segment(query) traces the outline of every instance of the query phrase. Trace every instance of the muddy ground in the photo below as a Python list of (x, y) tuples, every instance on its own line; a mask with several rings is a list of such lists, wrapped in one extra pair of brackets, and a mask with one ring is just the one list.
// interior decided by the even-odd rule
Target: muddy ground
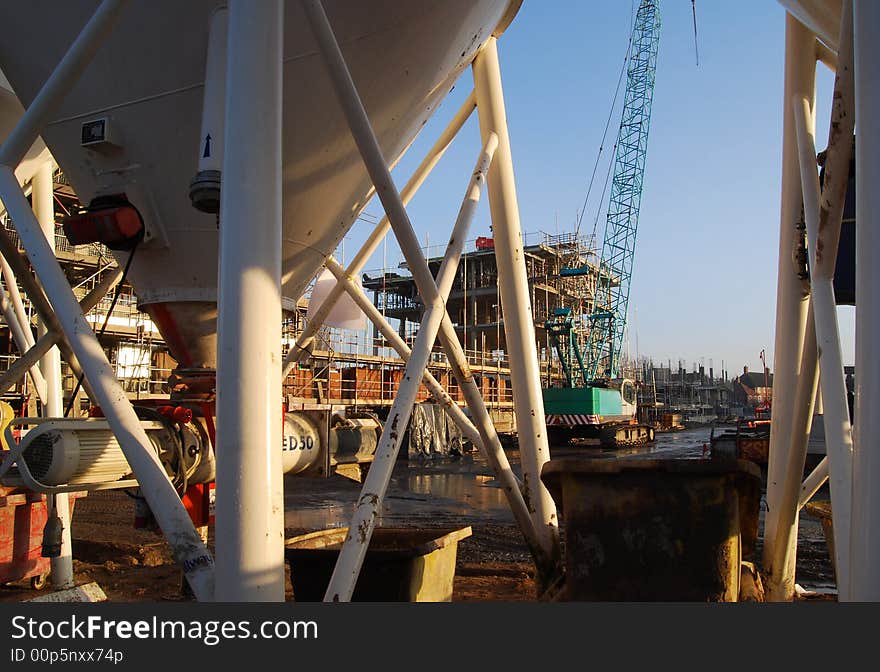
[[(161, 534), (132, 528), (133, 512), (131, 499), (120, 491), (95, 492), (75, 502), (72, 526), (75, 583), (97, 582), (112, 602), (143, 601), (178, 601), (193, 599), (181, 592), (181, 577), (179, 569), (172, 561), (168, 546)], [(454, 601), (530, 601), (536, 598), (530, 558), (517, 529), (513, 525), (488, 523), (472, 526), (472, 535), (458, 543)], [(45, 593), (49, 588), (39, 591), (32, 590), (28, 579), (0, 586), (0, 601), (24, 601)], [(287, 580), (287, 599), (293, 599), (289, 574)], [(213, 552), (213, 535), (209, 535), (209, 546)], [(299, 531), (289, 529), (288, 536)]]
[[(74, 567), (77, 584), (97, 582), (112, 602), (145, 601), (183, 601), (193, 599), (181, 591), (181, 575), (162, 536), (152, 531), (133, 529), (133, 501), (122, 491), (103, 491), (77, 500), (72, 525)], [(472, 535), (458, 543), (453, 601), (535, 601), (537, 596), (530, 557), (517, 528), (509, 522), (484, 521), (470, 522)], [(811, 599), (833, 599), (833, 576), (827, 548), (818, 519), (803, 515), (798, 549), (798, 584), (817, 592)], [(27, 580), (0, 586), (0, 601), (22, 601), (31, 599), (46, 592), (32, 590)], [(294, 599), (287, 574), (287, 600)], [(302, 531), (289, 528), (288, 536)], [(213, 552), (213, 536), (208, 543)]]

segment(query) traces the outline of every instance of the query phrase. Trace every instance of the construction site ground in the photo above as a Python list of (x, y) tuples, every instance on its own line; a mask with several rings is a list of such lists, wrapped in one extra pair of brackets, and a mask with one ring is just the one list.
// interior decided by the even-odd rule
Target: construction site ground
[[(385, 526), (429, 527), (471, 527), (471, 535), (458, 542), (453, 601), (537, 601), (533, 563), (500, 488), (485, 463), (469, 455), (455, 459), (419, 461), (401, 460), (397, 465), (377, 524)], [(134, 529), (134, 500), (122, 491), (95, 492), (76, 500), (72, 528), (75, 583), (97, 582), (110, 601), (185, 601), (194, 599), (182, 589), (181, 574), (162, 535), (154, 530)], [(339, 476), (327, 478), (285, 477), (286, 537), (347, 524), (360, 490), (360, 484)], [(807, 591), (806, 599), (836, 599), (833, 572), (820, 519), (805, 512), (801, 515), (796, 582)], [(0, 586), (0, 601), (26, 601), (52, 589), (33, 590), (27, 579)], [(288, 601), (294, 599), (289, 574), (286, 579)], [(699, 436), (691, 436), (692, 449), (699, 449)], [(209, 549), (214, 550), (213, 528), (209, 537)]]

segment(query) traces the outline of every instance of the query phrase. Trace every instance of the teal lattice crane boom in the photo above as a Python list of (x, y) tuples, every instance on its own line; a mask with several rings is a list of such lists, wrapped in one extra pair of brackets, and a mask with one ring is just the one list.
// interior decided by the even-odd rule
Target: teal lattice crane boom
[(588, 379), (613, 378), (618, 375), (626, 321), (648, 140), (660, 31), (659, 0), (641, 0), (635, 19), (630, 49), (626, 88), (615, 152), (614, 167), (600, 267), (592, 310), (589, 315), (589, 333), (586, 347)]

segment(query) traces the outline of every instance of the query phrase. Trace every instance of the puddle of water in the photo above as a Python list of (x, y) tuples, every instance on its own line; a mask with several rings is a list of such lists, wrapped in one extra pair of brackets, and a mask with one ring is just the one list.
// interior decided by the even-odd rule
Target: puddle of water
[[(469, 454), (458, 458), (442, 458), (434, 460), (401, 460), (395, 466), (377, 523), (384, 526), (424, 524), (440, 525), (465, 519), (481, 522), (514, 523), (507, 501), (491, 468), (481, 456)], [(348, 525), (361, 489), (360, 484), (337, 477), (326, 479), (290, 477), (285, 480), (285, 524), (290, 529), (323, 529)], [(710, 430), (706, 428), (658, 435), (653, 446), (628, 450), (610, 451), (589, 447), (565, 449), (565, 454), (614, 459), (637, 457), (701, 457), (703, 444), (708, 444)], [(510, 450), (508, 456), (515, 474), (521, 475), (518, 451)]]

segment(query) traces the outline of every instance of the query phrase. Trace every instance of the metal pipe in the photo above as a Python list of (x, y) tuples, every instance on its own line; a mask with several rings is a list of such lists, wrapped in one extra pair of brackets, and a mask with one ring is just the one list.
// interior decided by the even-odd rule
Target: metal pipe
[[(799, 522), (798, 515), (800, 508), (798, 504), (802, 488), (801, 481), (805, 465), (819, 379), (814, 312), (811, 302), (808, 308), (805, 336), (794, 404), (793, 430), (788, 449), (788, 461), (786, 469), (782, 476), (782, 487), (777, 505), (778, 513), (772, 567), (785, 567), (796, 563), (796, 557), (789, 557), (796, 552), (796, 543)], [(795, 576), (786, 574), (781, 577), (778, 588), (780, 596), (795, 593)]]
[[(810, 265), (814, 278), (824, 278), (829, 281), (833, 276), (849, 172), (854, 117), (852, 68), (851, 13), (844, 9), (841, 22), (839, 64), (836, 75), (825, 165), (825, 180), (821, 195), (817, 238), (809, 243), (810, 250), (815, 253)], [(776, 537), (774, 567), (794, 566), (796, 559), (789, 554), (796, 554), (796, 542), (798, 526), (799, 497), (802, 490), (802, 479), (819, 378), (815, 311), (812, 299), (809, 306), (794, 411), (787, 469), (784, 474), (780, 500), (776, 506), (780, 519)], [(793, 573), (783, 576), (781, 595), (793, 595), (795, 590)], [(798, 157), (807, 164), (807, 174), (816, 172), (814, 158), (803, 154), (801, 149)], [(799, 433), (802, 426), (806, 432)]]
[[(40, 337), (32, 348), (10, 365), (9, 369), (0, 376), (0, 395), (5, 394), (13, 384), (35, 366), (41, 357), (53, 347), (64, 339), (63, 333), (49, 331), (44, 336)], [(114, 271), (109, 272), (100, 283), (79, 302), (84, 315), (93, 309), (100, 301), (121, 279), (123, 271), (117, 266)]]
[[(849, 600), (849, 549), (852, 489), (852, 437), (844, 372), (840, 345), (836, 306), (832, 278), (813, 273), (811, 277), (812, 296), (823, 402), (826, 452), (829, 458), (833, 526), (836, 540), (835, 547), (835, 562), (839, 600)], [(815, 159), (816, 154), (813, 135), (808, 126), (812, 113), (809, 101), (796, 95), (792, 101), (798, 139), (805, 216), (812, 269), (817, 267), (816, 255), (819, 235), (819, 182)]]
[(140, 488), (165, 535), (175, 559), (182, 567), (197, 599), (209, 599), (213, 593), (213, 559), (193, 526), (192, 522), (155, 452), (91, 327), (86, 320), (64, 274), (10, 168), (4, 166), (0, 171), (0, 195), (12, 217), (21, 240), (55, 310), (54, 321), (61, 326), (92, 385), (95, 396), (140, 484)]
[[(430, 305), (437, 299), (438, 291), (432, 274), (421, 252), (421, 245), (414, 231), (389, 171), (338, 44), (319, 0), (303, 0), (303, 7), (317, 41), (354, 139), (411, 271), (413, 279), (425, 305)], [(444, 312), (440, 326), (439, 337), (451, 367), (485, 445), (494, 447), (488, 454), (495, 454), (494, 446), (500, 442), (481, 395), (474, 381), (463, 350), (449, 316)], [(554, 526), (550, 534), (545, 532), (540, 549), (535, 549), (537, 567), (541, 576), (553, 576), (558, 569), (559, 549), (552, 532), (558, 533), (558, 527)], [(534, 487), (527, 483), (523, 493), (528, 507), (535, 507)], [(536, 528), (543, 530), (537, 523)]]
[(838, 66), (838, 56), (837, 52), (833, 51), (823, 43), (817, 39), (815, 44), (816, 54), (816, 60), (822, 63), (832, 71), (836, 71)]
[(828, 479), (829, 474), (828, 457), (826, 455), (806, 478), (801, 487), (798, 505), (799, 510), (808, 503), (819, 489), (823, 486)]
[[(13, 282), (17, 281), (21, 284), (38, 315), (46, 324), (50, 325), (50, 330), (55, 333), (64, 334), (63, 329), (40, 285), (32, 274), (27, 261), (19, 250), (17, 245), (4, 229), (0, 226), (0, 254), (12, 269), (14, 276)], [(61, 338), (57, 344), (73, 373), (79, 378), (82, 374), (82, 369), (76, 356), (66, 338)], [(84, 380), (84, 387), (91, 398), (96, 399), (88, 380)]]
[[(798, 244), (801, 238), (798, 228), (802, 204), (795, 130), (789, 102), (793, 95), (800, 93), (811, 100), (815, 94), (815, 35), (790, 14), (786, 12), (785, 27), (785, 68), (783, 121), (782, 176), (774, 355), (774, 393), (767, 477), (767, 513), (765, 521), (763, 560), (768, 600), (791, 601), (793, 593), (784, 591), (782, 587), (792, 585), (795, 571), (793, 550), (785, 556), (793, 559), (784, 567), (774, 566), (775, 548), (781, 510), (779, 506), (789, 459), (789, 442), (793, 432), (794, 406), (799, 368), (802, 358), (808, 300), (808, 289), (800, 274), (802, 270), (797, 259)], [(798, 434), (806, 431), (803, 425), (797, 429)]]
[(205, 212), (214, 213), (219, 212), (219, 205), (225, 124), (226, 78), (228, 19), (228, 9), (224, 6), (218, 6), (213, 11), (210, 18), (203, 95), (201, 129), (198, 148), (198, 171), (190, 183), (190, 197), (195, 208)]
[(110, 32), (128, 0), (104, 0), (78, 35), (15, 127), (0, 148), (0, 165), (15, 168), (35, 141), (66, 95), (86, 68), (103, 40)]
[(532, 494), (533, 517), (544, 549), (555, 555), (559, 547), (558, 519), (554, 501), (540, 478), (541, 469), (550, 458), (535, 335), (535, 327), (525, 263), (510, 144), (507, 125), (496, 39), (491, 37), (476, 56), (472, 65), (482, 139), (494, 131), (499, 137), (499, 150), (488, 175), (487, 192), (490, 205), (495, 252), (509, 361), (519, 448), (523, 473), (524, 488)]
[[(365, 315), (377, 328), (405, 363), (411, 357), (411, 350), (397, 332), (379, 311), (350, 274), (331, 255), (324, 263), (337, 280), (344, 291), (348, 293)], [(476, 428), (427, 368), (423, 376), (423, 382), (430, 393), (461, 429), (465, 436), (485, 454), (485, 448)]]
[[(26, 336), (15, 310), (4, 289), (0, 285), (0, 307), (15, 343), (21, 353), (27, 353), (30, 349)], [(23, 376), (29, 373), (41, 402), (45, 403), (46, 395), (46, 382), (35, 360), (22, 373), (11, 380), (10, 386)]]
[[(26, 313), (15, 275), (12, 269), (4, 256), (0, 255), (0, 264), (2, 264), (2, 272), (8, 291), (9, 299), (11, 303), (12, 313), (7, 319), (20, 352), (24, 353), (34, 345), (34, 338), (31, 328), (31, 323)], [(41, 403), (46, 403), (47, 389), (47, 384), (42, 371), (37, 367), (31, 367), (31, 376), (35, 385)], [(13, 315), (16, 319), (14, 326), (9, 320)]]
[(876, 348), (880, 337), (880, 300), (877, 290), (880, 285), (880, 273), (876, 261), (880, 246), (880, 202), (876, 188), (880, 181), (880, 137), (876, 122), (880, 115), (880, 94), (877, 84), (880, 79), (880, 55), (876, 41), (880, 25), (880, 4), (865, 0), (854, 0), (854, 27), (857, 142), (856, 155), (856, 265), (855, 430), (853, 481), (851, 559), (851, 600), (856, 601), (880, 601), (880, 491), (880, 453), (877, 442), (880, 431), (880, 415), (877, 411), (880, 400), (880, 359)]
[[(429, 391), (462, 430), (466, 437), (474, 443), (487, 458), (501, 484), (515, 518), (522, 531), (530, 548), (539, 548), (538, 538), (521, 490), (521, 486), (499, 442), (486, 445), (480, 432), (470, 421), (458, 405), (449, 396), (427, 368), (424, 373), (424, 382)], [(327, 267), (366, 315), (377, 327), (404, 361), (408, 361), (411, 355), (410, 349), (396, 331), (381, 314), (366, 294), (331, 256), (327, 261)]]
[(220, 214), (220, 260), (218, 313), (216, 535), (217, 569), (216, 600), (238, 602), (285, 601), (283, 480), (281, 464), (281, 303), (282, 181), (281, 177), (283, 8), (282, 0), (249, 1), (233, 0), (229, 3), (226, 123)]
[[(61, 532), (60, 555), (50, 558), (50, 579), (53, 589), (60, 590), (72, 587), (74, 584), (69, 497), (67, 493), (47, 494), (47, 502), (60, 522)], [(55, 226), (53, 172), (53, 162), (46, 162), (38, 167), (32, 178), (32, 205), (35, 216), (52, 251), (55, 252)], [(45, 379), (47, 392), (43, 408), (43, 416), (59, 418), (63, 416), (63, 397), (60, 353), (57, 347), (51, 347), (42, 358), (40, 364)], [(43, 336), (48, 333), (45, 323), (41, 320), (38, 324), (38, 335)]]
[[(404, 206), (408, 204), (442, 157), (475, 108), (475, 94), (471, 92), (400, 192), (400, 197)], [(319, 329), (344, 291), (338, 284), (329, 293), (288, 352), (284, 360), (283, 376), (286, 377), (295, 364), (304, 358)], [(380, 221), (344, 272), (349, 276), (356, 276), (376, 250), (390, 229), (390, 223), (386, 214)]]
[(35, 341), (31, 329), (31, 322), (27, 315), (14, 273), (6, 260), (5, 256), (0, 259), (4, 281), (6, 282), (7, 290), (17, 321), (20, 326), (24, 340), (24, 347), (23, 351), (33, 346)]
[(445, 303), (452, 286), (464, 246), (464, 240), (474, 215), (492, 158), (497, 148), (498, 138), (493, 134), (487, 140), (470, 180), (437, 277), (437, 294), (432, 302), (426, 303), (419, 330), (397, 394), (391, 408), (376, 450), (373, 462), (367, 475), (324, 599), (331, 602), (350, 601), (392, 473), (402, 438), (409, 421), (423, 375), (428, 363), (446, 308)]

